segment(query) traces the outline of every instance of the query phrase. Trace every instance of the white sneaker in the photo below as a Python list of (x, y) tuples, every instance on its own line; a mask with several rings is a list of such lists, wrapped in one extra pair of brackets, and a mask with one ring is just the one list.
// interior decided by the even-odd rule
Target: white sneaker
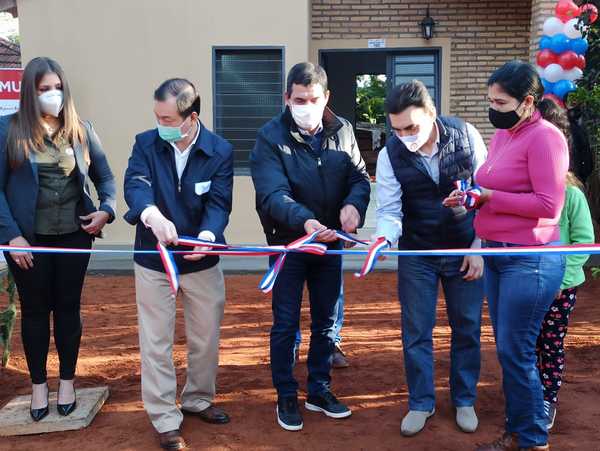
[(478, 419), (475, 412), (474, 407), (470, 406), (463, 407), (456, 407), (456, 422), (458, 426), (463, 432), (470, 433), (475, 432), (478, 426)]
[(434, 415), (435, 411), (435, 407), (431, 412), (424, 411), (420, 411), (410, 410), (406, 415), (402, 421), (401, 426), (401, 434), (405, 436), (411, 436), (415, 435), (421, 431), (424, 427), (427, 419)]

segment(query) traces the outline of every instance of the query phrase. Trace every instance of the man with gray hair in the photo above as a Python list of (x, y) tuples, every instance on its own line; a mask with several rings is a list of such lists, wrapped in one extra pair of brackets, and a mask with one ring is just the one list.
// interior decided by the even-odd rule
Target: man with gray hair
[[(158, 127), (137, 135), (125, 177), (125, 199), (129, 207), (124, 219), (136, 227), (135, 250), (155, 250), (157, 242), (172, 246), (172, 250), (190, 250), (178, 247), (178, 236), (196, 236), (202, 240), (224, 242), (224, 230), (228, 222), (232, 204), (233, 162), (232, 146), (228, 142), (209, 131), (199, 120), (200, 98), (192, 83), (184, 79), (169, 79), (161, 84), (154, 93), (154, 112)], [(230, 420), (226, 413), (213, 405), (218, 359), (220, 327), (224, 309), (225, 297), (224, 280), (217, 256), (199, 253), (173, 256), (180, 273), (180, 287), (184, 309), (188, 356), (187, 379), (181, 395), (181, 410), (176, 404), (177, 381), (172, 356), (176, 309), (176, 301), (158, 254), (138, 254), (134, 256), (141, 362), (142, 399), (153, 425), (159, 434), (160, 445), (165, 449), (184, 449), (186, 444), (179, 431), (184, 413), (196, 416), (209, 423), (226, 423)], [(195, 247), (195, 251), (204, 251), (206, 247)]]

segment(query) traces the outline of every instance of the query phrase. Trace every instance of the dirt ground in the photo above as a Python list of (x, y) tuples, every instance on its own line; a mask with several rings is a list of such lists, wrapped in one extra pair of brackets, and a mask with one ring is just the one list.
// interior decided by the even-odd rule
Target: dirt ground
[[(492, 332), (486, 308), (482, 340), (483, 361), (477, 406), (481, 426), (475, 434), (463, 434), (455, 425), (449, 398), (448, 382), (450, 333), (442, 300), (438, 308), (438, 324), (435, 333), (437, 412), (422, 433), (412, 439), (400, 436), (400, 421), (407, 408), (407, 390), (404, 377), (398, 302), (395, 293), (396, 276), (392, 273), (378, 272), (363, 280), (356, 280), (346, 273), (346, 320), (343, 331), (343, 345), (351, 364), (351, 368), (333, 371), (333, 388), (336, 394), (353, 409), (350, 419), (333, 420), (316, 413), (304, 412), (304, 430), (297, 433), (283, 431), (276, 423), (274, 409), (275, 395), (270, 378), (268, 336), (271, 316), (270, 297), (257, 290), (260, 275), (227, 275), (227, 304), (223, 326), (217, 402), (233, 417), (229, 425), (208, 425), (195, 418), (185, 419), (182, 432), (192, 449), (279, 450), (472, 450), (476, 443), (496, 438), (502, 428), (503, 398)], [(77, 387), (87, 387), (107, 384), (110, 388), (110, 398), (92, 424), (86, 430), (15, 438), (0, 438), (0, 450), (158, 450), (156, 435), (144, 411), (140, 396), (140, 368), (133, 280), (130, 276), (96, 276), (87, 277), (83, 304), (84, 332), (78, 368)], [(600, 281), (590, 281), (580, 292), (567, 340), (567, 367), (556, 424), (551, 436), (553, 450), (600, 450)], [(10, 367), (0, 373), (0, 407), (14, 396), (31, 392), (17, 326)], [(178, 311), (175, 357), (180, 390), (184, 383), (186, 354), (182, 312)], [(307, 342), (301, 349), (301, 361), (296, 370), (301, 386), (305, 388)], [(57, 361), (53, 345), (48, 367), (52, 390), (57, 388)], [(303, 312), (303, 332), (308, 337), (307, 308)]]

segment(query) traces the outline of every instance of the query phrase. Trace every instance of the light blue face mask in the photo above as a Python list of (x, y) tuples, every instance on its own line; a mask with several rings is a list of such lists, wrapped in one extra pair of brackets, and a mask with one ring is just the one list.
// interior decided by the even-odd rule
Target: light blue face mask
[(158, 123), (157, 124), (157, 129), (160, 137), (164, 140), (171, 143), (179, 141), (187, 136), (189, 132), (184, 134), (182, 133), (181, 128), (185, 120), (185, 118), (180, 126), (164, 126)]

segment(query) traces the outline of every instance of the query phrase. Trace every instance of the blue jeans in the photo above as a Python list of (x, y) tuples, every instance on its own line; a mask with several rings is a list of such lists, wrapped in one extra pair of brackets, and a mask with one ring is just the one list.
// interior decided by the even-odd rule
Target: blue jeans
[(441, 281), (445, 296), (447, 313), (451, 331), (451, 352), (450, 385), (451, 397), (455, 407), (473, 406), (476, 398), (476, 389), (480, 372), (480, 333), (483, 296), (483, 279), (466, 282), (460, 269), (464, 257), (398, 257), (398, 294), (401, 305), (402, 335), (406, 375), (409, 393), (409, 410), (432, 411), (435, 405), (432, 332), (435, 325), (439, 282)]
[[(293, 352), (296, 333), (299, 328), (301, 305), (304, 285), (306, 281), (309, 294), (311, 322), (311, 337), (307, 361), (308, 377), (307, 391), (310, 396), (329, 390), (331, 379), (330, 375), (334, 346), (334, 323), (337, 317), (337, 310), (336, 306), (339, 293), (341, 274), (341, 255), (327, 255), (323, 256), (289, 253), (275, 283), (272, 296), (273, 325), (270, 336), (270, 348), (272, 379), (279, 396), (296, 396), (298, 388), (298, 384), (293, 375), (294, 357)], [(270, 263), (274, 263), (275, 257), (270, 257)]]
[[(343, 269), (341, 278), (339, 295), (337, 299), (337, 316), (334, 327), (335, 329), (335, 344), (341, 343), (342, 339), (341, 334), (341, 330), (343, 326), (344, 316), (344, 290)], [(300, 346), (302, 339), (300, 327), (296, 332), (295, 347), (296, 349)]]
[[(494, 331), (498, 358), (502, 368), (505, 402), (506, 432), (518, 434), (518, 443), (520, 447), (531, 447), (547, 444), (548, 435), (543, 405), (543, 391), (536, 362), (536, 344), (543, 320), (561, 284), (565, 268), (565, 258), (560, 255), (539, 255), (534, 255), (485, 257), (486, 265), (486, 273), (485, 282), (489, 311)], [(515, 245), (487, 241), (485, 247), (511, 247)]]

